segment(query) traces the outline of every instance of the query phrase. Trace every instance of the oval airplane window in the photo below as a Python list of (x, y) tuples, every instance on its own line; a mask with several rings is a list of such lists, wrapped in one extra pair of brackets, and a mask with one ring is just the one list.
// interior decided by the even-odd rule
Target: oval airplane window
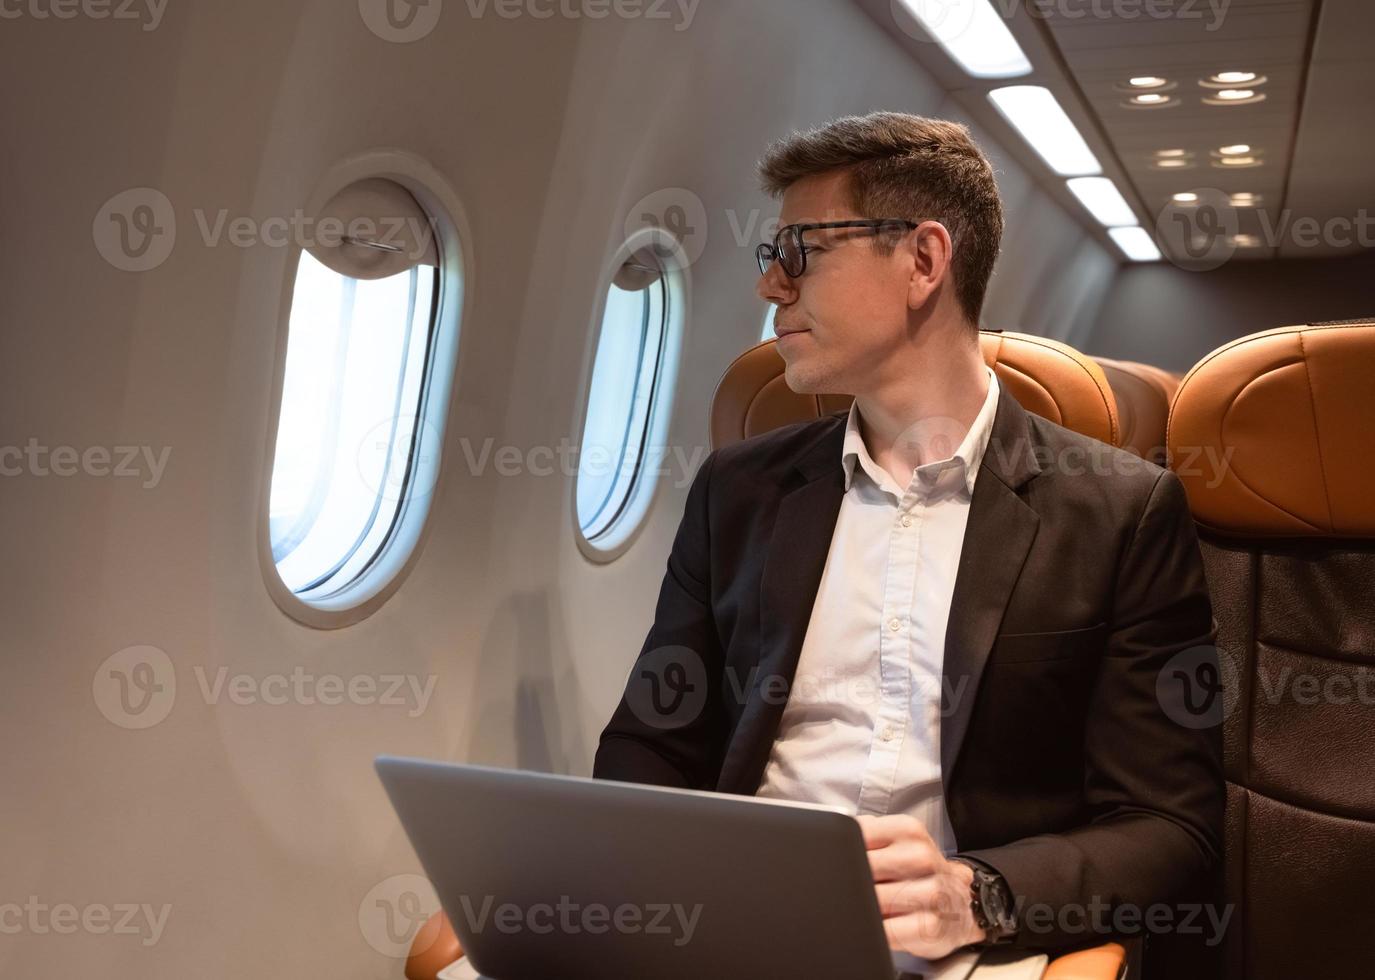
[(762, 329), (759, 340), (763, 342), (775, 339), (774, 322), (774, 318), (777, 311), (777, 304), (770, 304), (767, 309), (764, 318)]
[(440, 439), (453, 369), (461, 291), (456, 234), (428, 211), (406, 187), (391, 179), (371, 177), (351, 182), (334, 194), (317, 214), (314, 237), (302, 247), (292, 289), (267, 510), (267, 544), (277, 580), (294, 602), (273, 590), (284, 610), (311, 625), (329, 627), (356, 621), (378, 606), (417, 544), (438, 473)]
[(661, 230), (647, 229), (636, 234), (618, 251), (602, 308), (578, 458), (575, 510), (579, 544), (585, 554), (597, 561), (609, 561), (625, 551), (641, 525), (669, 455), (665, 442), (686, 305), (685, 262), (678, 243)]

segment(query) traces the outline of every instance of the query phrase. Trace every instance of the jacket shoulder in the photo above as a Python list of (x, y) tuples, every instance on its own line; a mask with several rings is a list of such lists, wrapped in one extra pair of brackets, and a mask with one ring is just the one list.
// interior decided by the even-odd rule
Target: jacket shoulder
[[(841, 415), (827, 415), (820, 418), (786, 425), (717, 449), (714, 453), (713, 476), (726, 476), (733, 473), (747, 474), (754, 477), (782, 476), (800, 459), (829, 437), (834, 439), (845, 426), (845, 417)], [(840, 453), (837, 449), (836, 462), (840, 465)]]
[(1040, 473), (1032, 482), (1032, 493), (1044, 506), (1067, 509), (1070, 513), (1088, 507), (1080, 516), (1099, 524), (1135, 527), (1142, 517), (1151, 499), (1161, 492), (1168, 498), (1184, 499), (1179, 479), (1173, 472), (1131, 452), (1079, 433), (1039, 416), (1027, 413), (1033, 450)]

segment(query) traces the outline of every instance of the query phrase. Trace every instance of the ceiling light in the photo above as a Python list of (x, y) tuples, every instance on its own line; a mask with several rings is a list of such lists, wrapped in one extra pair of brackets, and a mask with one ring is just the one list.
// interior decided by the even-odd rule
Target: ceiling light
[(1248, 144), (1232, 144), (1223, 146), (1219, 148), (1218, 153), (1224, 156), (1250, 154), (1252, 147)]
[(1163, 159), (1158, 161), (1153, 165), (1160, 169), (1180, 169), (1187, 168), (1192, 165), (1186, 160), (1179, 159)]
[(963, 0), (958, 4), (934, 4), (920, 0), (901, 0), (902, 5), (966, 73), (977, 78), (1006, 78), (1029, 74), (1032, 66), (1002, 18), (987, 0)]
[(1180, 192), (1172, 195), (1172, 200), (1177, 203), (1196, 203), (1200, 196), (1194, 192)]
[(1255, 72), (1241, 71), (1226, 71), (1213, 74), (1205, 78), (1199, 80), (1199, 85), (1206, 88), (1221, 89), (1233, 88), (1243, 86), (1250, 88), (1255, 88), (1267, 83), (1268, 78)]
[(1262, 199), (1262, 195), (1249, 192), (1238, 192), (1230, 195), (1229, 202), (1233, 207), (1252, 207), (1258, 205)]
[(1097, 221), (1107, 227), (1137, 224), (1138, 219), (1111, 179), (1104, 177), (1079, 177), (1067, 181), (1067, 186)]
[(1184, 157), (1189, 155), (1189, 151), (1181, 148), (1173, 148), (1169, 149), (1163, 149), (1155, 151), (1155, 156), (1161, 158), (1167, 158)]
[(1258, 103), (1265, 100), (1267, 96), (1250, 88), (1240, 89), (1228, 88), (1202, 96), (1201, 100), (1204, 104), (1219, 106), (1232, 106)]
[(1041, 86), (1019, 85), (995, 89), (988, 93), (989, 99), (1003, 116), (1054, 171), (1061, 176), (1095, 175), (1101, 173), (1101, 165), (1051, 92)]
[(1132, 109), (1157, 109), (1175, 106), (1179, 104), (1179, 97), (1158, 93), (1147, 93), (1134, 96), (1122, 103), (1126, 107)]
[(1156, 76), (1137, 76), (1129, 79), (1128, 84), (1134, 88), (1157, 88), (1167, 84), (1167, 79)]
[(1108, 233), (1127, 258), (1133, 261), (1159, 261), (1163, 256), (1147, 232), (1139, 226), (1109, 228)]
[(1230, 243), (1236, 247), (1255, 247), (1260, 245), (1261, 241), (1259, 237), (1255, 235), (1246, 233), (1240, 233), (1230, 236)]
[(1251, 155), (1224, 157), (1212, 161), (1213, 166), (1220, 169), (1242, 169), (1259, 167), (1263, 165), (1263, 161), (1259, 158)]

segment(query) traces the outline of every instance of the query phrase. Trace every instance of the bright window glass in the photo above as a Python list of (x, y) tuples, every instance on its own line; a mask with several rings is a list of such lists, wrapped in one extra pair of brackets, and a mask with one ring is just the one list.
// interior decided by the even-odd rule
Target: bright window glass
[[(657, 415), (666, 410), (663, 383), (672, 295), (669, 276), (661, 265), (646, 277), (653, 280), (637, 289), (614, 283), (609, 287), (594, 364), (579, 460), (576, 493), (577, 516), (582, 536), (595, 547), (609, 547), (626, 536), (637, 515), (636, 499), (649, 490), (653, 475), (645, 471)], [(653, 249), (637, 252), (632, 262), (655, 262)]]
[(359, 580), (387, 544), (422, 469), (416, 455), (422, 401), (436, 311), (437, 269), (422, 264), (382, 279), (354, 279), (329, 269), (306, 251), (301, 254), (292, 299), (285, 373), (270, 491), (269, 528), (272, 556), (284, 585), (305, 601), (329, 599)]

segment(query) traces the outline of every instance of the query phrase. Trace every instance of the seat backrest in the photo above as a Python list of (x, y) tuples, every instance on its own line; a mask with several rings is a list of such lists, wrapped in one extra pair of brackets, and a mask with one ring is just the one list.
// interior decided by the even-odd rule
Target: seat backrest
[(1095, 357), (1111, 386), (1117, 404), (1122, 447), (1162, 466), (1165, 460), (1165, 436), (1170, 404), (1181, 378), (1161, 368), (1142, 363)]
[[(1063, 343), (1038, 336), (981, 330), (980, 343), (985, 362), (994, 369), (999, 380), (1024, 408), (1073, 430), (1117, 446), (1119, 431), (1116, 403), (1107, 380), (1096, 362)], [(784, 362), (772, 339), (746, 350), (726, 369), (712, 401), (711, 438), (713, 449), (793, 423), (848, 410), (853, 398), (847, 395), (798, 395), (784, 381)]]
[(1375, 444), (1375, 322), (1344, 322), (1279, 328), (1243, 338), (1212, 352), (1183, 378), (1171, 411), (1166, 444), (1197, 521), (1218, 631), (1227, 790), (1226, 893), (1235, 908), (1225, 938), (1228, 977), (1240, 980), (1366, 975), (1369, 971), (1368, 901), (1375, 870), (1375, 501), (1371, 452)]

